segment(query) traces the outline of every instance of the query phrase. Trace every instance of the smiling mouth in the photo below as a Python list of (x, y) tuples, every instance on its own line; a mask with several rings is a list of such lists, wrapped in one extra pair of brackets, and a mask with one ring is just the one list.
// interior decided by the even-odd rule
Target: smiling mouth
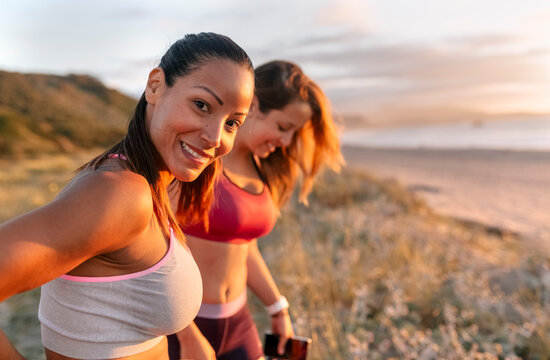
[(183, 142), (180, 142), (183, 149), (185, 151), (189, 154), (195, 159), (200, 162), (206, 162), (210, 160), (211, 158), (211, 156), (204, 156), (200, 154), (191, 148), (190, 146)]
[(274, 152), (276, 150), (276, 146), (269, 142), (268, 141), (267, 146), (269, 152)]

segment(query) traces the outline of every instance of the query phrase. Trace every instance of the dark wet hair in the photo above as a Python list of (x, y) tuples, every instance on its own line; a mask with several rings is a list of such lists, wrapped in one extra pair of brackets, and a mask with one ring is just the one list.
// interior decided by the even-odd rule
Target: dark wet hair
[[(122, 140), (104, 153), (86, 164), (83, 168), (90, 167), (96, 169), (110, 154), (117, 154), (124, 155), (127, 161), (123, 162), (128, 169), (145, 177), (150, 185), (153, 199), (154, 211), (165, 234), (169, 233), (168, 229), (169, 225), (181, 236), (177, 222), (171, 210), (167, 189), (160, 182), (159, 170), (162, 160), (151, 140), (146, 123), (145, 115), (147, 104), (144, 92), (138, 102), (129, 123), (127, 133)], [(214, 33), (208, 33), (189, 34), (172, 44), (161, 59), (159, 66), (164, 71), (166, 86), (173, 86), (177, 78), (189, 74), (206, 62), (215, 59), (229, 60), (246, 68), (252, 73), (253, 69), (252, 61), (243, 49), (226, 36)], [(206, 218), (213, 196), (213, 185), (220, 171), (219, 161), (217, 160), (203, 171), (196, 180), (187, 183), (176, 180), (170, 186), (179, 187), (180, 191), (176, 216), (191, 220)]]
[(244, 50), (242, 49), (229, 38), (225, 36), (212, 33), (201, 33), (199, 34), (188, 34), (183, 38), (175, 42), (161, 59), (159, 66), (163, 69), (165, 76), (165, 80), (168, 86), (172, 86), (178, 77), (187, 75), (208, 60), (215, 59), (225, 59), (244, 66), (253, 71), (253, 66), (252, 62)]

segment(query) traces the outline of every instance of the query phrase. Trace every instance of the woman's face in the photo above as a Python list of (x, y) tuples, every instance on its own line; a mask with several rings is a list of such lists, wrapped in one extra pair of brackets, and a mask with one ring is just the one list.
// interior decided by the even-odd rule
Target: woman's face
[(162, 167), (180, 180), (188, 182), (196, 179), (205, 168), (217, 158), (229, 152), (233, 145), (237, 130), (246, 118), (253, 97), (254, 81), (252, 72), (243, 66), (228, 60), (214, 59), (205, 62), (190, 73), (177, 78), (171, 88), (166, 85), (163, 69), (158, 68), (153, 70), (149, 76), (146, 92), (147, 107), (146, 118), (151, 139), (163, 162)]
[(261, 158), (265, 158), (279, 147), (286, 147), (290, 144), (296, 131), (303, 127), (312, 118), (312, 111), (310, 106), (307, 102), (301, 101), (297, 101), (290, 103), (280, 110), (271, 110), (265, 114), (259, 110), (256, 98), (254, 104), (255, 109), (239, 133), (237, 140), (239, 144), (243, 143), (252, 153)]

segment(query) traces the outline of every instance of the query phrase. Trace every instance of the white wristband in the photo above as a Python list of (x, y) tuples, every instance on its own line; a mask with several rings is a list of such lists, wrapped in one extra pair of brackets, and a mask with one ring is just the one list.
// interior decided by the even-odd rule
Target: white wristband
[(289, 304), (286, 298), (286, 297), (281, 295), (281, 296), (278, 301), (270, 305), (265, 307), (269, 315), (273, 315), (281, 311), (289, 308)]

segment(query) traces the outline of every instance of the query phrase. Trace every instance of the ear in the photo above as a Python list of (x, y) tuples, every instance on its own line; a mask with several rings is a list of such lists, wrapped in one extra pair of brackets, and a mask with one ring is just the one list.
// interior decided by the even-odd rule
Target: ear
[(164, 72), (161, 67), (155, 67), (149, 74), (147, 83), (145, 91), (145, 97), (148, 104), (154, 105), (161, 92), (160, 90), (165, 83), (165, 79)]
[(252, 113), (257, 116), (258, 115), (260, 114), (259, 104), (259, 100), (257, 96), (255, 95), (254, 94), (253, 99), (250, 107), (250, 111), (248, 112)]
[(259, 99), (256, 95), (254, 95), (251, 106), (252, 111), (251, 109), (250, 113), (254, 119), (260, 120), (264, 119), (269, 111), (269, 110), (265, 113), (260, 110), (260, 106)]

